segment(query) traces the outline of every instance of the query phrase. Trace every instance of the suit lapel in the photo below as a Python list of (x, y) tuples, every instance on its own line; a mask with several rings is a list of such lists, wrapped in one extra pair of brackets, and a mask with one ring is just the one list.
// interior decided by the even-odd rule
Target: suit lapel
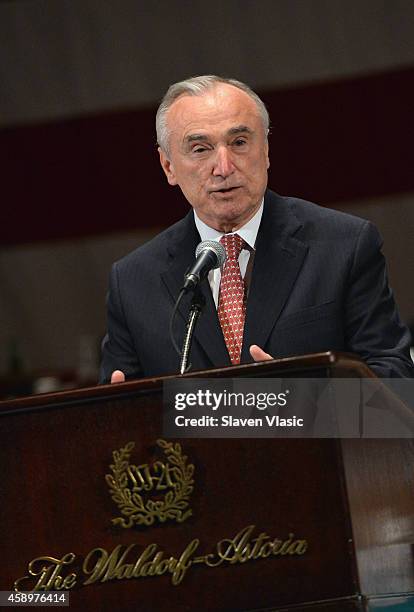
[[(192, 211), (183, 219), (183, 221), (172, 228), (167, 247), (170, 260), (170, 264), (167, 270), (160, 275), (167, 288), (174, 304), (182, 287), (185, 273), (194, 260), (196, 246), (200, 241), (200, 237), (196, 228)], [(208, 356), (212, 366), (221, 365), (230, 365), (229, 357), (222, 333), (215, 306), (208, 281), (204, 280), (200, 285), (200, 289), (205, 299), (206, 303), (194, 333), (194, 339)], [(184, 296), (179, 309), (179, 315), (187, 323), (192, 295)]]
[(268, 191), (265, 198), (265, 205), (256, 243), (256, 249), (250, 289), (247, 304), (244, 340), (242, 354), (242, 362), (252, 361), (248, 351), (251, 344), (257, 344), (263, 348), (292, 290), (309, 247), (293, 235), (300, 231), (301, 225), (290, 210), (286, 201)]

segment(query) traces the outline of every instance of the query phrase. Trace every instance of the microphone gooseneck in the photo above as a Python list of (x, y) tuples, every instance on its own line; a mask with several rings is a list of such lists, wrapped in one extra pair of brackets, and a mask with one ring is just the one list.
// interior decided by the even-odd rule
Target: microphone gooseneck
[[(195, 253), (195, 261), (184, 276), (184, 284), (180, 291), (174, 306), (170, 319), (169, 332), (172, 343), (177, 353), (181, 357), (180, 369), (180, 373), (185, 372), (188, 368), (188, 362), (194, 328), (204, 305), (204, 299), (198, 289), (198, 285), (207, 275), (209, 271), (217, 268), (223, 266), (226, 260), (226, 253), (225, 249), (221, 243), (209, 239), (198, 244)], [(177, 311), (180, 303), (185, 294), (193, 290), (195, 293), (192, 303), (184, 341), (183, 350), (180, 350), (175, 338), (174, 329), (174, 323)]]

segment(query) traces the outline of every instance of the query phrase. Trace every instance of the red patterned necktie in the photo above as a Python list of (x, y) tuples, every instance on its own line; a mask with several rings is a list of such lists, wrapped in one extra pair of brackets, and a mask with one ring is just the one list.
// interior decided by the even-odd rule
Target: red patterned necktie
[(238, 259), (245, 242), (238, 234), (230, 234), (222, 236), (220, 240), (226, 251), (227, 258), (222, 272), (219, 292), (218, 315), (226, 345), (233, 365), (240, 363), (240, 358), (242, 346), (246, 306), (245, 308), (244, 282), (241, 275)]

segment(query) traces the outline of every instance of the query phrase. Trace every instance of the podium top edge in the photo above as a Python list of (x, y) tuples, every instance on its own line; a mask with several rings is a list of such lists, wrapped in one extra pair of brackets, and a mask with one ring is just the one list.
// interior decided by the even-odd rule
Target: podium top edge
[(0, 401), (0, 416), (12, 412), (45, 406), (54, 406), (108, 398), (113, 400), (137, 393), (157, 391), (161, 389), (164, 381), (180, 378), (186, 379), (197, 378), (277, 377), (281, 375), (297, 373), (299, 378), (311, 378), (311, 372), (317, 369), (325, 368), (339, 376), (360, 377), (376, 377), (366, 364), (353, 354), (331, 351), (310, 354), (226, 367), (194, 371), (181, 375), (174, 373), (166, 376), (150, 377), (127, 381), (122, 383), (91, 386)]

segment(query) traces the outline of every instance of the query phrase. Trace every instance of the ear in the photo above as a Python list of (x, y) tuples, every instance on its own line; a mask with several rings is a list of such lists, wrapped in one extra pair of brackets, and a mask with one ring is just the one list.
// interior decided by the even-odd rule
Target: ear
[(177, 180), (175, 175), (174, 168), (172, 163), (169, 159), (164, 151), (158, 146), (158, 150), (160, 158), (160, 163), (167, 178), (169, 184), (173, 186), (177, 184)]

